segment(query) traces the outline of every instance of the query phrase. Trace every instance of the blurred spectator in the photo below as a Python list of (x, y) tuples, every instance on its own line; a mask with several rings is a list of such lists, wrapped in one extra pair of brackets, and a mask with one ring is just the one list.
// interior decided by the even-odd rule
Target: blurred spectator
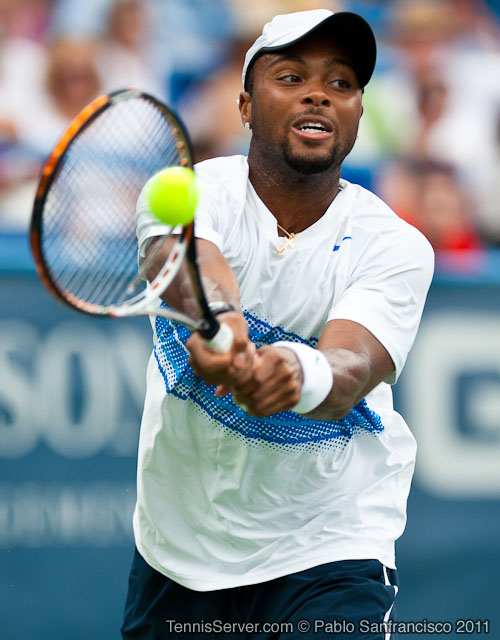
[(93, 98), (98, 94), (102, 86), (97, 67), (97, 46), (95, 41), (78, 37), (61, 37), (48, 46), (48, 57), (44, 92), (37, 109), (35, 118), (33, 112), (19, 114), (17, 121), (19, 140), (39, 154), (44, 156), (48, 153), (71, 119)]
[(25, 32), (31, 32), (23, 18), (26, 4), (17, 0), (0, 0), (0, 144), (11, 141), (15, 138), (15, 128), (10, 116), (23, 105), (37, 100), (40, 93), (43, 81), (45, 50), (42, 45), (27, 37)]
[(80, 38), (59, 38), (48, 47), (48, 56), (43, 91), (35, 102), (23, 102), (10, 116), (14, 141), (4, 152), (0, 160), (0, 222), (25, 228), (29, 218), (36, 185), (36, 180), (41, 164), (69, 122), (102, 88), (96, 64), (97, 50), (95, 42)]
[(44, 40), (50, 19), (53, 0), (0, 0), (0, 30), (7, 30), (11, 37), (20, 38), (40, 42)]
[(436, 251), (456, 252), (479, 251), (483, 246), (475, 227), (469, 195), (461, 183), (452, 165), (430, 160), (420, 160), (413, 158), (401, 158), (392, 164), (385, 174), (379, 185), (379, 191), (383, 199), (395, 210), (398, 215), (420, 230), (428, 239)]
[(416, 74), (415, 81), (417, 110), (419, 115), (414, 139), (409, 141), (413, 148), (414, 153), (424, 157), (437, 155), (431, 140), (433, 128), (438, 124), (445, 114), (448, 106), (449, 91), (442, 74), (434, 66), (428, 66), (420, 69)]
[[(19, 143), (18, 114), (30, 108), (33, 117), (42, 90), (45, 65), (45, 48), (34, 39), (42, 38), (48, 3), (41, 0), (0, 0), (0, 223), (5, 222), (9, 219), (16, 225), (18, 216), (16, 206), (11, 207), (8, 197), (14, 192), (10, 189), (18, 189), (38, 171), (38, 162)], [(10, 216), (5, 215), (4, 202)]]
[[(436, 222), (447, 220), (446, 228), (451, 228), (451, 215), (458, 216), (454, 233), (432, 231), (435, 245), (442, 242), (465, 248), (469, 243), (474, 246), (480, 233), (489, 242), (491, 227), (482, 222), (480, 208), (487, 185), (493, 184), (498, 155), (496, 133), (500, 100), (500, 27), (482, 0), (400, 0), (391, 4), (391, 15), (385, 36), (381, 41), (378, 69), (364, 96), (365, 112), (361, 121), (358, 140), (347, 165), (367, 168), (373, 173), (383, 172), (385, 163), (389, 164), (388, 174), (407, 183), (406, 168), (395, 171), (391, 158), (402, 154), (413, 158), (416, 166), (448, 166), (449, 171), (432, 175), (433, 195), (439, 182), (441, 196), (446, 184), (451, 195), (451, 182), (456, 181), (468, 201), (467, 230), (462, 238), (456, 229), (465, 229), (460, 207), (445, 206), (442, 198), (432, 197), (424, 206), (413, 211), (412, 216), (424, 216), (431, 205), (444, 206), (444, 212), (436, 211)], [(415, 224), (429, 229), (429, 221), (415, 218)], [(491, 210), (483, 215), (491, 222), (495, 217)], [(389, 179), (382, 176), (381, 183), (387, 186)], [(426, 173), (424, 182), (428, 187), (427, 181), (430, 177)], [(442, 240), (444, 236), (455, 239)], [(498, 207), (496, 217), (500, 216)]]
[[(236, 103), (241, 87), (241, 65), (245, 52), (266, 20), (274, 14), (319, 7), (360, 12), (375, 26), (379, 48), (377, 70), (364, 95), (364, 112), (356, 145), (344, 165), (343, 176), (379, 190), (398, 211), (427, 234), (436, 247), (477, 247), (479, 238), (500, 245), (500, 29), (497, 16), (487, 6), (499, 7), (499, 1), (477, 0), (254, 0), (250, 5), (242, 0), (99, 0), (0, 0), (0, 220), (26, 224), (28, 193), (32, 193), (40, 163), (73, 115), (99, 91), (135, 86), (169, 101), (185, 120), (194, 142), (196, 159), (247, 151), (250, 136), (242, 127)], [(53, 43), (45, 44), (48, 29)], [(45, 74), (47, 55), (49, 71)]]
[(379, 42), (378, 62), (374, 77), (366, 89), (364, 99), (365, 111), (361, 120), (358, 140), (348, 162), (376, 168), (382, 158), (389, 158), (393, 153), (409, 152), (420, 132), (418, 105), (419, 99), (417, 84), (425, 69), (433, 69), (456, 35), (456, 20), (449, 3), (442, 0), (418, 0), (398, 0), (391, 4), (391, 10)]
[(247, 50), (253, 41), (249, 41), (245, 38), (240, 39), (236, 38), (228, 52), (228, 63), (212, 74), (206, 82), (187, 91), (179, 106), (179, 113), (185, 122), (193, 143), (195, 159), (199, 161), (212, 157), (230, 155), (238, 153), (247, 154), (251, 133), (243, 128), (237, 105), (238, 96), (242, 89), (241, 74), (242, 61)]
[(149, 3), (144, 0), (115, 0), (111, 5), (108, 11), (105, 33), (102, 42), (99, 60), (99, 68), (102, 78), (103, 85), (106, 91), (130, 87), (139, 89), (153, 94), (159, 97), (163, 97), (164, 89), (158, 79), (151, 64), (148, 47), (151, 30), (150, 23)]
[(204, 80), (225, 61), (227, 53), (226, 43), (232, 34), (232, 22), (227, 0), (188, 0), (150, 0), (155, 19), (155, 28), (152, 35), (152, 46), (155, 62), (161, 75), (165, 80), (167, 96), (172, 106), (177, 109), (180, 98), (188, 88)]

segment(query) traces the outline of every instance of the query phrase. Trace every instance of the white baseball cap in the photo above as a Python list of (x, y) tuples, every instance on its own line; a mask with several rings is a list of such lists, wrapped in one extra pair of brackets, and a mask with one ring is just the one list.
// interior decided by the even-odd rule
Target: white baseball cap
[(376, 56), (376, 44), (374, 35), (370, 26), (360, 15), (350, 12), (335, 12), (325, 9), (315, 9), (276, 16), (264, 26), (262, 33), (250, 48), (246, 54), (242, 72), (243, 86), (247, 89), (246, 83), (249, 71), (251, 67), (259, 55), (278, 51), (297, 42), (320, 27), (331, 33), (332, 39), (344, 46), (352, 57), (354, 69), (356, 73), (361, 87), (365, 86), (371, 78), (375, 66)]

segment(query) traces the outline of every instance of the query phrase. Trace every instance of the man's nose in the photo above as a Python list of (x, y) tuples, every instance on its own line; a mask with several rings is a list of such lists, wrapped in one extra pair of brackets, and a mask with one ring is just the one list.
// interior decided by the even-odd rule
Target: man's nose
[(319, 82), (311, 82), (308, 87), (302, 98), (302, 104), (312, 104), (316, 106), (328, 106), (331, 104), (330, 99), (324, 88), (323, 84)]

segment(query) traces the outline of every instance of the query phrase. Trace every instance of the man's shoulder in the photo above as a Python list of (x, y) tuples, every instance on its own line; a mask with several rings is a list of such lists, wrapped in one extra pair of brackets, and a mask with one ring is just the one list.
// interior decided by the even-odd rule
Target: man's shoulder
[(246, 197), (248, 178), (248, 165), (246, 156), (229, 156), (210, 159), (198, 163), (194, 167), (201, 194), (197, 212), (198, 217), (205, 209), (216, 213), (224, 218), (227, 212), (231, 212), (230, 218), (233, 219), (243, 209)]
[(378, 196), (362, 186), (344, 181), (345, 187), (351, 191), (350, 201), (351, 205), (350, 219), (353, 227), (358, 229), (361, 235), (365, 235), (368, 244), (378, 245), (382, 251), (386, 247), (398, 247), (402, 250), (412, 249), (420, 252), (433, 261), (433, 250), (427, 238), (415, 227), (397, 215), (397, 213)]
[(386, 203), (377, 195), (368, 189), (357, 184), (351, 183), (344, 180), (341, 183), (350, 191), (351, 215), (353, 219), (358, 220), (361, 224), (380, 230), (385, 228), (409, 233), (416, 236), (423, 236), (420, 231), (403, 219)]
[(351, 215), (355, 217), (379, 219), (377, 220), (385, 219), (388, 223), (400, 221), (403, 222), (391, 208), (378, 196), (373, 192), (366, 188), (358, 184), (349, 182), (343, 179), (340, 183), (343, 190), (346, 190), (350, 195), (350, 201), (352, 209)]
[(239, 187), (247, 182), (248, 176), (248, 162), (246, 156), (240, 155), (232, 155), (234, 156), (219, 157), (208, 159), (198, 163), (194, 167), (197, 177), (204, 182), (216, 184), (222, 187), (228, 187), (232, 189)]

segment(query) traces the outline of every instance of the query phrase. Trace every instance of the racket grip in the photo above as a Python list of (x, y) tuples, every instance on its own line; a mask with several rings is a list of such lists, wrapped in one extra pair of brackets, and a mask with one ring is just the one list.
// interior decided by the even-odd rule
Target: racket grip
[(219, 329), (213, 338), (204, 341), (211, 351), (215, 353), (227, 353), (231, 348), (233, 341), (233, 332), (231, 328), (227, 324), (221, 323)]

